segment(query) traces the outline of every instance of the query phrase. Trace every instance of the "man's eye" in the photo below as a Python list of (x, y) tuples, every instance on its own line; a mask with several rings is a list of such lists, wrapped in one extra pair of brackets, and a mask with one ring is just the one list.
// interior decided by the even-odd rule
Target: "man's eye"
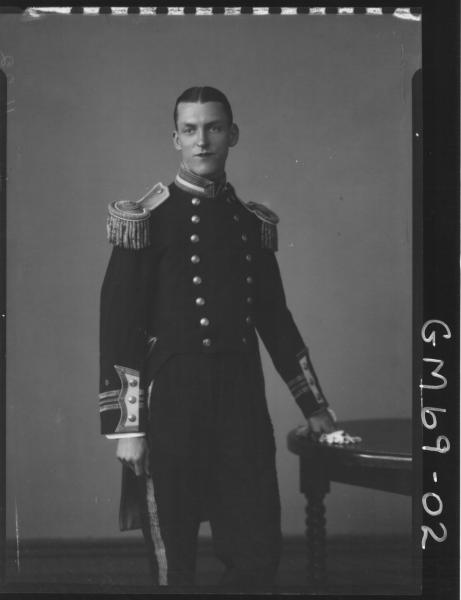
[(193, 133), (193, 129), (191, 128), (187, 128), (182, 131), (186, 134), (190, 134)]
[(216, 125), (214, 126), (212, 126), (210, 130), (213, 132), (219, 132), (223, 129), (220, 126)]

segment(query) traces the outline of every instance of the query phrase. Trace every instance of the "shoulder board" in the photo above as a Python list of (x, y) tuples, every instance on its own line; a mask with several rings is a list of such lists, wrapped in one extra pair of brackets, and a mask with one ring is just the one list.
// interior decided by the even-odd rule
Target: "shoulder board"
[(277, 251), (278, 247), (278, 242), (277, 225), (279, 221), (278, 215), (273, 211), (264, 205), (254, 202), (244, 202), (236, 196), (237, 198), (244, 207), (255, 215), (261, 222), (261, 247), (273, 251)]
[(252, 201), (246, 203), (242, 202), (243, 205), (254, 214), (261, 220), (265, 222), (269, 223), (273, 225), (277, 225), (279, 221), (278, 215), (273, 211), (264, 205)]
[(164, 185), (160, 182), (158, 182), (142, 197), (136, 202), (139, 205), (146, 209), (150, 212), (156, 208), (162, 203), (169, 197), (169, 192), (168, 187)]
[(143, 196), (138, 201), (121, 200), (110, 203), (108, 207), (109, 215), (107, 221), (107, 234), (109, 242), (117, 246), (129, 249), (140, 249), (150, 245), (149, 224), (150, 213), (161, 204), (169, 197), (169, 189), (161, 183), (157, 183)]

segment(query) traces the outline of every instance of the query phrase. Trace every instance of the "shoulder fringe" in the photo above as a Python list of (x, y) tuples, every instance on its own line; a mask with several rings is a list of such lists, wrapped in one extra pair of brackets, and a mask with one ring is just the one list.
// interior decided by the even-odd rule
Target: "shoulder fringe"
[(271, 224), (265, 221), (263, 221), (261, 225), (261, 242), (263, 248), (271, 250), (275, 252), (278, 251), (278, 236), (277, 227), (275, 224)]
[(150, 225), (149, 220), (151, 211), (157, 207), (169, 197), (169, 189), (161, 183), (157, 183), (154, 187), (149, 190), (143, 197), (136, 201), (121, 200), (110, 203), (108, 207), (109, 215), (107, 219), (107, 235), (109, 242), (116, 246), (122, 247), (128, 249), (141, 249), (149, 246), (151, 242), (150, 237)]
[(261, 242), (262, 248), (274, 251), (275, 253), (278, 249), (278, 238), (277, 225), (279, 221), (279, 218), (277, 214), (266, 206), (255, 202), (244, 202), (236, 196), (237, 198), (244, 207), (255, 215), (261, 222)]
[(277, 225), (279, 221), (278, 215), (273, 211), (264, 205), (254, 202), (248, 202), (245, 206), (261, 220), (261, 243), (263, 248), (271, 250), (275, 252), (278, 250), (278, 238)]

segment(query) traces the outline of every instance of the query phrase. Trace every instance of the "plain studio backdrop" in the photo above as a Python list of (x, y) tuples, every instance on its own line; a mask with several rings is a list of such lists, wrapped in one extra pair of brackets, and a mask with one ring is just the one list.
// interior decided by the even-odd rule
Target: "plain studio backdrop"
[[(213, 85), (229, 96), (242, 137), (229, 156), (227, 174), (241, 198), (266, 204), (280, 215), (278, 255), (290, 308), (309, 348), (325, 394), (340, 419), (411, 417), (411, 260), (412, 256), (411, 119), (411, 78), (420, 65), (420, 24), (390, 16), (146, 16), (82, 15), (30, 17), (4, 14), (0, 18), (0, 48), (9, 86), (8, 138), (7, 523), (9, 538), (102, 538), (134, 535), (118, 531), (120, 466), (115, 457), (115, 443), (100, 436), (97, 398), (99, 293), (110, 251), (105, 229), (107, 203), (115, 199), (137, 199), (157, 181), (171, 182), (179, 161), (171, 143), (173, 105), (177, 96), (190, 85)], [(411, 498), (334, 484), (327, 500), (329, 534), (409, 533), (411, 529)], [(286, 450), (286, 434), (304, 418), (263, 351), (267, 397), (276, 432), (284, 534), (301, 534), (304, 526), (304, 501), (299, 492), (297, 459)]]

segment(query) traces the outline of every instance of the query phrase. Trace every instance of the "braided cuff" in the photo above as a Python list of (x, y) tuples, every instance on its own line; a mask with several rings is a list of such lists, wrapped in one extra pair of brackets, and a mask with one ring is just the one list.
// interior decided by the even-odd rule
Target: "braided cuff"
[(140, 388), (140, 379), (139, 372), (130, 368), (117, 365), (113, 365), (119, 377), (121, 384), (120, 388), (107, 391), (99, 394), (99, 407), (101, 419), (101, 429), (103, 434), (115, 434), (142, 433), (146, 415), (146, 406), (144, 390)]

